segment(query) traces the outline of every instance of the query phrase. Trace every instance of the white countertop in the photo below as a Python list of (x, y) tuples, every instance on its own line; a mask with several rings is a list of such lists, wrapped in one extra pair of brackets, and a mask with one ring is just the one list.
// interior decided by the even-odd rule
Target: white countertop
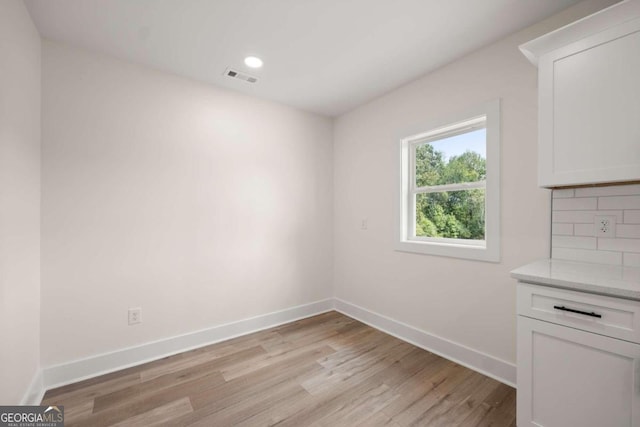
[(512, 276), (520, 281), (549, 286), (636, 300), (640, 300), (640, 268), (616, 266), (570, 261), (551, 259), (544, 259), (519, 267), (511, 272)]

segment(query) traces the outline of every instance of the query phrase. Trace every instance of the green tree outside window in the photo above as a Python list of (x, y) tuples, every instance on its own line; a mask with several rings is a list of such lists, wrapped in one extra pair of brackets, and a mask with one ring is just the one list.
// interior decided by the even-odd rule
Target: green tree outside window
[[(416, 236), (425, 237), (437, 237), (461, 239), (484, 240), (485, 236), (485, 189), (470, 189), (472, 190), (445, 191), (416, 194)], [(416, 177), (416, 186), (420, 187), (482, 181), (486, 180), (486, 159), (472, 151), (467, 151), (460, 155), (450, 157), (447, 161), (444, 154), (429, 144), (422, 144), (416, 147), (415, 165)]]

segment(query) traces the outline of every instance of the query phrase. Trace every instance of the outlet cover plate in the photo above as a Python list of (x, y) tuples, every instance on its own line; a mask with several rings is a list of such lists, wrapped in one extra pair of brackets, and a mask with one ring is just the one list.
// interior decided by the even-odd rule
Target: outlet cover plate
[(129, 308), (128, 313), (128, 323), (129, 325), (133, 325), (141, 323), (141, 308), (137, 307), (139, 308)]
[(616, 216), (600, 215), (596, 215), (594, 218), (594, 232), (596, 237), (614, 238), (616, 233)]

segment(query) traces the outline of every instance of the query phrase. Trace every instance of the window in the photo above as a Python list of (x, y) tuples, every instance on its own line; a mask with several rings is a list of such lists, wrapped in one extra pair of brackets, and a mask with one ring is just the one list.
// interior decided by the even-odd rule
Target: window
[(438, 125), (423, 127), (430, 130), (400, 139), (400, 196), (398, 250), (488, 261), (499, 261), (500, 159), (500, 101), (494, 101)]

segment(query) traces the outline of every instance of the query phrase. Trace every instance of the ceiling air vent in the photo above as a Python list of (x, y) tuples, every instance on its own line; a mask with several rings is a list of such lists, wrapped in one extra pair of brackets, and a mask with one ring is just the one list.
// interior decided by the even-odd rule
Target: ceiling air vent
[(241, 72), (231, 68), (227, 68), (224, 74), (225, 75), (232, 78), (242, 80), (246, 82), (252, 83), (256, 83), (258, 79), (254, 76)]

